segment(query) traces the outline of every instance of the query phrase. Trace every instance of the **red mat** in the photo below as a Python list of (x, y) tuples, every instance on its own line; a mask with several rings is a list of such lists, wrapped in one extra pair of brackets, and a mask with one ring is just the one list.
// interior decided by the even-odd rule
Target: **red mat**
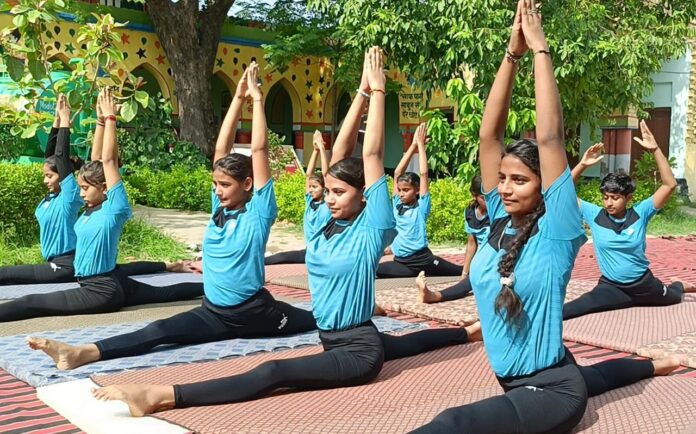
[[(350, 433), (363, 432), (402, 433), (426, 423), (442, 410), (487, 398), (502, 393), (489, 368), (481, 343), (447, 348), (405, 359), (388, 362), (377, 380), (370, 384), (351, 388), (283, 393), (245, 403), (175, 410), (159, 413), (157, 417), (201, 433), (233, 432), (238, 433)], [(649, 380), (593, 398), (577, 432), (606, 433), (629, 432), (680, 432), (696, 418), (696, 407), (692, 405), (696, 392), (696, 380), (682, 377), (669, 377)], [(315, 347), (191, 366), (179, 366), (95, 377), (99, 384), (145, 383), (168, 384), (209, 379), (243, 372), (269, 359), (295, 357), (321, 351)]]
[(268, 282), (274, 279), (281, 277), (304, 275), (307, 275), (307, 269), (305, 264), (280, 264), (278, 265), (269, 265), (265, 266), (265, 281)]

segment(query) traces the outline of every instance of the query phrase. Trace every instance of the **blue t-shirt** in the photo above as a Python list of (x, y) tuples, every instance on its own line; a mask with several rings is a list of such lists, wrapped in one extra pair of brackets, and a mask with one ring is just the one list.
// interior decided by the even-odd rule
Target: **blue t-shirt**
[(396, 235), (395, 225), (385, 175), (363, 193), (367, 204), (354, 221), (330, 220), (324, 229), (310, 235), (306, 233), (307, 245), (306, 262), (309, 275), (310, 289), (314, 315), (320, 330), (341, 330), (364, 323), (372, 317), (375, 305), (375, 288), (376, 270), (384, 248), (390, 244)]
[(468, 206), (465, 211), (465, 229), (466, 233), (473, 236), (476, 240), (478, 246), (483, 245), (487, 240), (490, 230), (490, 221), (487, 215), (479, 217), (476, 206)]
[(591, 229), (595, 253), (601, 273), (610, 280), (619, 283), (631, 283), (640, 279), (649, 267), (649, 262), (646, 256), (646, 232), (649, 221), (659, 210), (654, 207), (652, 196), (628, 209), (623, 219), (616, 219), (609, 215), (603, 208), (589, 202), (581, 201), (580, 208), (583, 220), (588, 224)]
[(76, 244), (76, 236), (74, 226), (78, 218), (78, 212), (84, 203), (80, 196), (80, 190), (72, 172), (60, 182), (61, 191), (57, 194), (50, 193), (41, 201), (36, 209), (35, 213), (40, 229), (41, 252), (44, 259), (48, 260), (75, 250)]
[(89, 209), (80, 216), (75, 225), (75, 230), (77, 238), (76, 250), (74, 263), (76, 276), (85, 277), (101, 274), (112, 271), (115, 267), (118, 254), (118, 245), (121, 233), (126, 222), (132, 215), (126, 191), (120, 180), (106, 192), (106, 200), (99, 206)]
[(310, 194), (305, 194), (305, 210), (303, 220), (304, 235), (312, 234), (321, 229), (328, 221), (331, 217), (328, 207), (323, 200), (319, 202), (313, 200)]
[(546, 209), (521, 252), (514, 270), (515, 278), (514, 289), (521, 300), (525, 316), (521, 328), (507, 322), (495, 309), (494, 304), (501, 287), (498, 269), (499, 262), (515, 232), (510, 225), (510, 218), (505, 211), (500, 197), (496, 189), (485, 195), (491, 226), (489, 238), (478, 250), (472, 261), (470, 278), (474, 292), (482, 328), (484, 345), (493, 371), (500, 377), (527, 375), (556, 364), (563, 358), (565, 353), (562, 337), (562, 310), (567, 286), (575, 258), (581, 245), (586, 241), (580, 218), (575, 188), (568, 168), (542, 194)]
[(253, 196), (241, 209), (229, 211), (221, 207), (214, 190), (211, 190), (212, 206), (213, 213), (204, 236), (203, 245), (203, 276), (205, 297), (215, 305), (222, 307), (235, 306), (245, 301), (257, 293), (263, 286), (265, 278), (264, 255), (271, 227), (277, 217), (277, 208), (273, 180), (269, 179), (265, 185), (254, 192)]
[(396, 223), (397, 235), (391, 246), (392, 251), (396, 257), (407, 257), (428, 246), (428, 242), (426, 232), (426, 222), (431, 209), (431, 195), (428, 193), (419, 197), (414, 205), (409, 205), (403, 204), (398, 196), (393, 196), (393, 212)]

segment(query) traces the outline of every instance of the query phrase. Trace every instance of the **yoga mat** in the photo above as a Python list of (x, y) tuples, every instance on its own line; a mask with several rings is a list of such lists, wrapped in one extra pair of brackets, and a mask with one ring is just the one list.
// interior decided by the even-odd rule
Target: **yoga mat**
[(634, 307), (606, 312), (591, 314), (565, 321), (563, 337), (568, 340), (621, 351), (636, 353), (639, 348), (652, 344), (669, 340), (685, 333), (696, 331), (696, 294), (686, 294), (682, 302), (673, 306), (651, 307)]
[(201, 300), (187, 300), (176, 302), (135, 306), (125, 308), (117, 312), (101, 314), (80, 315), (36, 318), (19, 321), (0, 323), (0, 336), (24, 335), (33, 334), (47, 330), (53, 330), (57, 329), (90, 327), (126, 323), (137, 323), (167, 318), (201, 305)]
[[(293, 348), (320, 343), (317, 331), (297, 335), (250, 339), (233, 339), (194, 345), (175, 345), (159, 346), (153, 351), (142, 355), (102, 361), (86, 365), (70, 371), (57, 370), (52, 360), (41, 351), (33, 351), (25, 344), (26, 335), (11, 336), (0, 338), (0, 368), (35, 387), (61, 382), (84, 378), (96, 373), (116, 372), (133, 369), (140, 369), (148, 367), (222, 359), (222, 358), (242, 356), (259, 352), (274, 351), (281, 348)], [(83, 328), (77, 328), (43, 332), (35, 335), (71, 344), (81, 344), (94, 342), (101, 339), (138, 330), (148, 323), (129, 323)], [(422, 328), (423, 326), (386, 317), (376, 317), (372, 320), (381, 331), (390, 332)], [(295, 306), (308, 309), (310, 303), (300, 303)]]
[(83, 431), (92, 434), (110, 434), (133, 433), (162, 434), (184, 434), (190, 432), (189, 430), (162, 420), (150, 417), (135, 418), (130, 416), (127, 405), (120, 401), (99, 401), (93, 398), (90, 391), (96, 385), (89, 379), (83, 379), (37, 388), (37, 397)]
[[(370, 384), (349, 388), (293, 392), (278, 392), (268, 397), (243, 403), (173, 410), (157, 413), (156, 417), (204, 434), (224, 432), (247, 433), (354, 433), (358, 432), (403, 433), (425, 424), (445, 409), (466, 404), (500, 394), (502, 390), (490, 370), (481, 343), (450, 347), (408, 358), (387, 362), (378, 378)], [(691, 424), (696, 416), (693, 398), (696, 394), (696, 380), (676, 377), (663, 377), (645, 381), (592, 398), (581, 424), (574, 432), (593, 433), (651, 433), (678, 432)], [(319, 346), (231, 360), (201, 364), (188, 367), (171, 367), (93, 377), (96, 383), (102, 385), (134, 383), (176, 384), (222, 377), (244, 372), (267, 360), (302, 356), (321, 352)], [(587, 360), (578, 360), (583, 364), (588, 364)]]
[[(67, 290), (79, 287), (78, 282), (71, 282), (69, 283), (35, 284), (36, 285), (6, 285), (0, 286), (0, 298), (5, 300), (14, 299), (33, 294), (41, 294)], [(173, 273), (166, 272), (146, 275), (130, 276), (136, 280), (154, 286), (167, 286), (180, 283), (194, 282), (195, 283), (202, 282), (202, 275), (187, 273)]]
[[(417, 292), (417, 288), (415, 284), (415, 277), (411, 277), (407, 278), (401, 278), (379, 279), (375, 280), (375, 287), (376, 291), (384, 289), (398, 289), (409, 290), (408, 287)], [(309, 290), (308, 276), (291, 276), (289, 277), (282, 277), (271, 280), (270, 283), (277, 285), (300, 289)], [(460, 278), (448, 276), (450, 277), (429, 277), (427, 282), (440, 283), (456, 283)]]
[[(405, 281), (406, 279), (377, 280), (376, 298), (377, 304), (385, 309), (428, 319), (459, 325), (468, 325), (478, 320), (478, 314), (474, 295), (469, 295), (461, 299), (438, 303), (425, 304), (420, 301), (420, 294), (413, 281), (407, 282), (407, 286), (397, 286), (395, 281), (394, 285), (380, 287), (379, 283), (391, 280)], [(594, 282), (582, 281), (570, 281), (566, 293), (566, 300), (571, 300), (590, 290), (594, 287)], [(430, 290), (440, 291), (454, 284), (457, 280), (447, 283), (437, 283), (438, 279), (443, 280), (452, 278), (428, 278), (428, 286)]]
[[(644, 357), (655, 358), (670, 356), (675, 356), (680, 358), (681, 364), (692, 368), (696, 368), (696, 331), (692, 331), (658, 342), (649, 344), (638, 349), (637, 354)], [(696, 318), (692, 317), (692, 321), (696, 321)]]
[(290, 276), (307, 275), (307, 269), (305, 264), (279, 264), (277, 265), (269, 265), (265, 266), (265, 282), (270, 282), (275, 279), (286, 276)]

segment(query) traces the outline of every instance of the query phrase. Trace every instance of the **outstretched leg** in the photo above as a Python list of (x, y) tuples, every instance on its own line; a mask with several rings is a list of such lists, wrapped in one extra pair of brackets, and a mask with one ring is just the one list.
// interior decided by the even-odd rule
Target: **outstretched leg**
[(619, 289), (614, 286), (601, 282), (589, 292), (584, 294), (580, 297), (563, 305), (563, 319), (566, 320), (582, 316), (588, 314), (606, 311), (628, 308), (634, 305), (632, 298)]
[(300, 264), (305, 263), (306, 250), (300, 250), (298, 251), (279, 252), (273, 255), (269, 256), (264, 259), (264, 265), (289, 264)]

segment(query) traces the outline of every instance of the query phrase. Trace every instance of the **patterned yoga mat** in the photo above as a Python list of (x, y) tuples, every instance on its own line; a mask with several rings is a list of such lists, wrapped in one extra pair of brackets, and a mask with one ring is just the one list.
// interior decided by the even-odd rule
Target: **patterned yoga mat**
[[(408, 358), (387, 362), (378, 378), (370, 384), (349, 388), (294, 392), (279, 392), (265, 398), (243, 403), (174, 410), (158, 413), (156, 417), (204, 434), (225, 432), (246, 433), (302, 433), (313, 432), (350, 433), (361, 432), (404, 433), (426, 423), (444, 409), (462, 405), (497, 395), (502, 392), (490, 370), (480, 343), (446, 348)], [(696, 417), (693, 398), (696, 394), (696, 379), (667, 377), (647, 380), (591, 399), (584, 418), (574, 432), (595, 433), (639, 432), (662, 433), (677, 433), (687, 427)], [(179, 366), (93, 377), (94, 381), (101, 385), (133, 383), (168, 384), (207, 380), (241, 373), (267, 360), (303, 356), (322, 351), (317, 347), (300, 349), (185, 367)]]
[[(0, 367), (16, 377), (36, 387), (54, 383), (89, 377), (91, 374), (114, 372), (158, 366), (214, 360), (230, 357), (242, 356), (260, 352), (274, 351), (283, 348), (293, 348), (319, 344), (317, 331), (296, 335), (270, 338), (236, 339), (193, 345), (177, 346), (173, 345), (161, 346), (147, 354), (97, 362), (69, 371), (57, 370), (52, 360), (40, 351), (33, 351), (25, 344), (26, 335), (12, 336), (0, 338)], [(44, 332), (39, 336), (73, 344), (81, 344), (93, 342), (108, 337), (138, 330), (148, 323), (132, 323), (82, 328), (68, 329)], [(376, 317), (372, 320), (381, 331), (391, 332), (423, 328), (419, 325), (386, 317)], [(300, 303), (295, 306), (308, 309), (308, 303)]]

